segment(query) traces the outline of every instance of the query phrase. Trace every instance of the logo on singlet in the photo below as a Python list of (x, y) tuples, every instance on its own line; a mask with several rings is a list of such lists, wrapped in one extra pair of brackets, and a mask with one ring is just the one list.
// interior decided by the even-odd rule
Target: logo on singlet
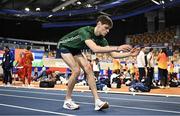
[(80, 38), (80, 35), (78, 35), (70, 38), (66, 38), (66, 39), (59, 42), (59, 44), (66, 43)]

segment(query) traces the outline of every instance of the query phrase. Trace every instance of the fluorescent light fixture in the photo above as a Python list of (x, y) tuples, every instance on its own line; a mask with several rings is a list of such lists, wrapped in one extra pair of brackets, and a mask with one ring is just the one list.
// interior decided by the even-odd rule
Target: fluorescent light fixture
[(29, 11), (31, 10), (27, 7), (26, 6), (25, 11)]
[(92, 5), (91, 4), (87, 4), (87, 7), (92, 7)]
[(65, 7), (70, 5), (76, 2), (78, 0), (70, 0), (66, 2), (62, 4), (61, 4), (56, 7), (52, 9), (52, 12), (56, 12), (61, 9), (63, 8), (61, 7)]
[(160, 3), (154, 0), (151, 0), (152, 2), (158, 5), (160, 5)]
[(79, 1), (76, 3), (79, 5), (81, 5), (81, 2)]
[(111, 15), (102, 11), (99, 12), (104, 15), (111, 16)]
[(52, 17), (54, 15), (49, 15), (48, 18)]
[(162, 0), (161, 3), (164, 4), (165, 2), (166, 1)]
[(66, 7), (62, 7), (62, 10), (66, 9), (64, 8)]
[(36, 8), (36, 11), (40, 11), (40, 8)]

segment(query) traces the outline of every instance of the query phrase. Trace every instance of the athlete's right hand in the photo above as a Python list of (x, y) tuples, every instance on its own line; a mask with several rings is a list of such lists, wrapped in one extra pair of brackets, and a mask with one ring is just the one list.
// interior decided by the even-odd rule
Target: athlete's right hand
[(118, 47), (118, 51), (128, 52), (129, 51), (132, 49), (132, 46), (127, 44), (123, 44), (125, 45), (121, 45)]

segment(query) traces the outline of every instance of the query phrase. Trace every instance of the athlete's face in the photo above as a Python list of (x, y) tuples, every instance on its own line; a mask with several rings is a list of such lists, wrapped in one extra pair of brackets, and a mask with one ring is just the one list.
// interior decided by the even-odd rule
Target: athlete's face
[(109, 33), (110, 27), (109, 25), (105, 24), (103, 24), (99, 22), (99, 29), (98, 30), (100, 35), (105, 36)]

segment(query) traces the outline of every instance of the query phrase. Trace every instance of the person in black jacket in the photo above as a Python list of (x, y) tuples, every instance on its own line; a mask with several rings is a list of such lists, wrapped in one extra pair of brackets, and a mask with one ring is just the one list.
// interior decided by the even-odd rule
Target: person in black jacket
[(5, 53), (3, 55), (2, 61), (3, 75), (3, 83), (6, 85), (4, 86), (8, 85), (8, 87), (11, 83), (12, 85), (12, 75), (11, 74), (13, 66), (14, 56), (12, 52), (10, 50), (8, 46), (5, 46), (4, 49)]

